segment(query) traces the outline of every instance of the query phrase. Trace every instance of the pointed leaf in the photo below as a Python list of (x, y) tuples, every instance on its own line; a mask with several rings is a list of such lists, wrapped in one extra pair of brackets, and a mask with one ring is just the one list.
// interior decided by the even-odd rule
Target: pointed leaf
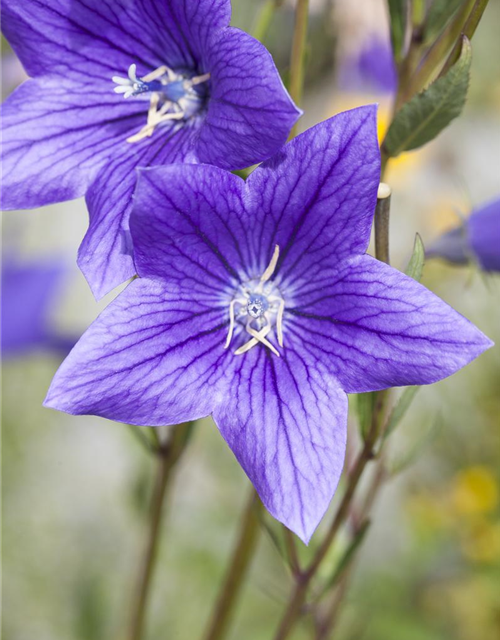
[(401, 152), (419, 148), (435, 138), (454, 119), (460, 115), (465, 103), (469, 82), (469, 74), (472, 54), (469, 40), (464, 37), (460, 57), (447, 74), (433, 83), (426, 89), (414, 97), (398, 111), (388, 131), (383, 144), (385, 151), (392, 157), (398, 156)]
[(417, 233), (415, 237), (413, 253), (405, 271), (406, 275), (412, 278), (418, 282), (421, 280), (425, 259), (425, 249), (420, 235)]
[(409, 448), (406, 453), (405, 453), (391, 464), (389, 471), (391, 476), (395, 476), (411, 466), (430, 442), (437, 434), (442, 425), (442, 418), (439, 413), (434, 420), (416, 441)]
[(344, 572), (349, 566), (354, 558), (355, 554), (362, 543), (365, 537), (371, 523), (370, 520), (365, 520), (348, 545), (336, 566), (332, 574), (326, 583), (321, 593), (320, 598), (328, 592), (338, 581)]
[(434, 0), (428, 12), (425, 22), (423, 32), (423, 38), (424, 42), (429, 43), (442, 31), (464, 0)]
[(356, 408), (359, 426), (362, 437), (365, 438), (370, 426), (375, 403), (376, 395), (375, 391), (364, 393), (356, 394), (355, 399)]
[(397, 403), (393, 409), (388, 420), (386, 428), (384, 432), (384, 440), (392, 433), (402, 420), (420, 387), (418, 386), (410, 386), (405, 388)]
[(406, 28), (407, 10), (407, 0), (388, 0), (389, 13), (390, 17), (390, 21), (391, 41), (395, 59), (398, 63), (402, 58), (402, 52)]

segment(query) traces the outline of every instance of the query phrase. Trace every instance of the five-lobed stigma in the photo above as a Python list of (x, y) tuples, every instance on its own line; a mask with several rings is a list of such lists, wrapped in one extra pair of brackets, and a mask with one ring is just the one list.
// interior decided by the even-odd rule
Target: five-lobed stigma
[(252, 280), (240, 286), (237, 297), (232, 300), (229, 307), (230, 324), (226, 341), (225, 348), (229, 347), (237, 320), (245, 324), (245, 330), (252, 338), (235, 351), (235, 355), (241, 355), (260, 343), (268, 348), (279, 357), (279, 353), (275, 346), (266, 338), (275, 325), (279, 346), (283, 347), (283, 316), (285, 303), (275, 285), (269, 281), (275, 271), (279, 256), (279, 246), (276, 244), (270, 263), (262, 275), (258, 280)]
[(134, 143), (152, 135), (156, 127), (163, 122), (187, 119), (196, 113), (202, 105), (203, 97), (194, 87), (210, 80), (210, 73), (191, 77), (177, 73), (165, 65), (158, 68), (145, 76), (138, 78), (136, 64), (131, 64), (128, 70), (128, 78), (115, 76), (111, 79), (116, 85), (114, 91), (119, 94), (123, 94), (124, 98), (136, 97), (146, 94), (151, 94), (146, 125), (136, 134), (128, 138), (127, 142)]

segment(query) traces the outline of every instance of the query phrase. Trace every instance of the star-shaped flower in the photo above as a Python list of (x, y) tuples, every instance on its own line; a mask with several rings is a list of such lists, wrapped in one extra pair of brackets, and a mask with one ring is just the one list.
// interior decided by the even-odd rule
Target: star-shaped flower
[(3, 209), (31, 208), (87, 195), (91, 224), (79, 252), (78, 262), (97, 298), (135, 274), (128, 228), (131, 198), (136, 180), (135, 168), (177, 162), (203, 162), (234, 170), (265, 160), (282, 146), (301, 112), (293, 104), (266, 49), (248, 34), (229, 26), (230, 0), (4, 0), (1, 5), (3, 31), (32, 79), (21, 85), (4, 104), (2, 113), (3, 163)]
[(47, 396), (46, 405), (75, 414), (92, 414), (141, 425), (162, 425), (197, 419), (210, 414), (272, 515), (307, 541), (327, 508), (339, 480), (344, 460), (347, 419), (347, 393), (367, 392), (393, 386), (430, 384), (457, 371), (492, 344), (479, 330), (420, 284), (366, 254), (379, 183), (380, 166), (375, 107), (366, 107), (338, 115), (299, 136), (251, 174), (246, 183), (233, 174), (211, 166), (182, 165), (146, 170), (139, 177), (131, 223), (139, 279), (132, 282), (91, 326), (58, 371)]
[(474, 261), (484, 271), (500, 272), (500, 199), (497, 199), (473, 211), (469, 218), (464, 220), (463, 224), (446, 232), (434, 241), (426, 252), (428, 257), (440, 257), (454, 264), (466, 264)]

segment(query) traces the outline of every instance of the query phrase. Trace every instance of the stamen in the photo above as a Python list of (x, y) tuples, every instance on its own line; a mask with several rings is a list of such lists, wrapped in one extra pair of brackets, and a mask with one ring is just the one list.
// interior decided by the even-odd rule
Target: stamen
[(278, 339), (278, 342), (281, 347), (283, 347), (283, 331), (282, 326), (284, 310), (285, 303), (283, 299), (279, 299), (279, 304), (277, 318), (276, 323)]
[(230, 320), (230, 324), (228, 334), (224, 348), (228, 348), (230, 344), (232, 337), (234, 329), (235, 324), (234, 313), (234, 307), (237, 301), (236, 299), (235, 299), (231, 301), (229, 308)]
[(134, 143), (152, 135), (157, 125), (163, 122), (170, 120), (181, 120), (184, 116), (184, 112), (174, 113), (166, 114), (158, 118), (154, 121), (149, 123), (142, 128), (138, 133), (126, 139), (128, 143)]
[(240, 347), (235, 351), (235, 355), (241, 355), (249, 350), (260, 342), (269, 348), (273, 353), (279, 357), (280, 355), (274, 346), (268, 341), (265, 338), (270, 331), (272, 326), (267, 325), (258, 332), (250, 328), (247, 328), (247, 331), (253, 336), (252, 339)]
[(275, 245), (274, 253), (268, 266), (262, 275), (260, 279), (262, 283), (267, 281), (273, 274), (275, 270), (279, 256), (279, 246)]
[(275, 355), (280, 356), (279, 352), (266, 337), (270, 333), (272, 326), (268, 313), (275, 313), (275, 323), (278, 342), (281, 347), (283, 346), (283, 318), (285, 303), (273, 285), (269, 284), (264, 287), (265, 283), (271, 278), (275, 271), (279, 256), (279, 246), (276, 245), (270, 262), (258, 281), (253, 280), (239, 287), (244, 297), (232, 299), (229, 306), (229, 329), (224, 348), (229, 348), (234, 332), (235, 326), (235, 305), (239, 304), (242, 308), (238, 314), (247, 316), (247, 321), (245, 327), (246, 332), (252, 337), (235, 351), (235, 355), (242, 355), (260, 343), (271, 350)]

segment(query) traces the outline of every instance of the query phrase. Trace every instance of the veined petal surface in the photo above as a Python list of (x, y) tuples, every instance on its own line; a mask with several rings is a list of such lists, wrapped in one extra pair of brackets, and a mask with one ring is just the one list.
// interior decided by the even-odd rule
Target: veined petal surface
[(307, 544), (313, 532), (327, 509), (338, 483), (344, 463), (347, 421), (347, 397), (334, 378), (320, 361), (310, 362), (302, 355), (300, 340), (294, 336), (289, 341), (282, 358), (277, 358), (264, 349), (253, 349), (242, 357), (233, 359), (226, 373), (228, 392), (224, 400), (215, 410), (213, 416), (223, 436), (252, 482), (269, 512), (294, 532)]
[[(347, 393), (357, 393), (397, 386), (431, 384), (456, 372), (492, 345), (491, 341), (471, 323), (423, 286), (395, 269), (366, 255), (346, 261), (336, 273), (332, 270), (319, 285), (313, 282), (301, 291), (299, 304), (289, 310), (288, 332), (302, 339), (304, 349), (311, 359), (325, 362)], [(330, 284), (325, 283), (329, 274)]]
[(176, 161), (195, 161), (192, 152), (192, 141), (196, 134), (198, 124), (195, 120), (188, 125), (184, 126), (173, 125), (170, 129), (153, 138), (146, 144), (128, 145), (102, 168), (87, 192), (86, 199), (89, 212), (89, 228), (80, 247), (78, 255), (78, 264), (85, 276), (96, 298), (99, 299), (115, 287), (134, 275), (135, 271), (129, 227), (129, 220), (134, 190), (136, 186), (137, 174), (136, 168)]
[(119, 75), (120, 69), (125, 73), (131, 63), (137, 63), (139, 72), (149, 71), (162, 65), (190, 68), (197, 67), (207, 40), (213, 31), (227, 26), (230, 19), (230, 0), (108, 0), (1, 0), (3, 31), (30, 76), (53, 74), (78, 77), (87, 76), (110, 79), (112, 75)]
[(244, 208), (244, 181), (239, 177), (212, 166), (186, 164), (145, 170), (140, 172), (131, 219), (131, 230), (134, 244), (136, 269), (141, 277), (158, 277), (178, 284), (179, 288), (204, 296), (210, 290), (221, 291), (239, 282), (241, 275), (252, 268), (252, 259), (248, 248), (245, 222), (248, 216)]
[(380, 156), (376, 133), (376, 106), (369, 106), (342, 113), (311, 128), (294, 139), (272, 158), (256, 169), (248, 178), (247, 185), (252, 197), (252, 209), (254, 221), (251, 232), (256, 248), (264, 246), (269, 252), (276, 243), (280, 246), (281, 252), (277, 270), (280, 276), (298, 283), (308, 281), (349, 255), (364, 253), (368, 245), (380, 176)]
[(228, 352), (223, 349), (227, 331), (227, 321), (221, 309), (208, 306), (169, 288), (167, 283), (137, 278), (104, 311), (86, 332), (60, 367), (54, 378), (45, 401), (45, 406), (76, 414), (91, 414), (134, 424), (154, 426), (177, 423), (209, 415), (221, 400), (217, 393), (206, 390), (221, 377)]
[(121, 145), (125, 144), (125, 138), (143, 125), (144, 107), (140, 102), (126, 104), (124, 100), (111, 91), (96, 87), (89, 93), (87, 84), (78, 85), (63, 79), (45, 77), (24, 82), (2, 105), (2, 209), (35, 207), (82, 196), (105, 160)]
[(230, 28), (217, 32), (209, 42), (205, 58), (205, 67), (210, 70), (212, 90), (205, 121), (197, 143), (197, 151), (200, 161), (228, 169), (240, 169), (262, 161), (267, 158), (284, 144), (291, 129), (302, 113), (293, 103), (284, 86), (270, 54), (260, 42), (236, 28)]

